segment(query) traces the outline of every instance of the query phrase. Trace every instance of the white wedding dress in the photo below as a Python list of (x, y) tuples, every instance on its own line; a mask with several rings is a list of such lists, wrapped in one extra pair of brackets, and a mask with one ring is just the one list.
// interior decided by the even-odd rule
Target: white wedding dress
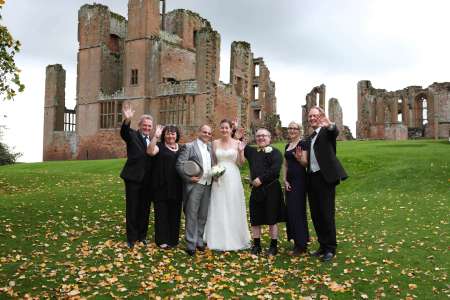
[(239, 169), (236, 164), (236, 159), (238, 154), (237, 149), (222, 149), (218, 148), (215, 153), (218, 164), (226, 168), (225, 172), (217, 181), (213, 181), (212, 186), (210, 202), (205, 229), (205, 240), (209, 249), (223, 251), (238, 250), (250, 248), (250, 235), (247, 221), (245, 197)]

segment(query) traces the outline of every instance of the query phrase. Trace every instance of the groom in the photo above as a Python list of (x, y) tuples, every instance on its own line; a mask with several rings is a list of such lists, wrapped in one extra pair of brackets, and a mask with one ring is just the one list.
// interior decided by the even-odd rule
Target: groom
[[(203, 237), (205, 225), (206, 223), (211, 191), (211, 169), (212, 163), (210, 138), (211, 140), (211, 128), (207, 125), (202, 125), (197, 132), (198, 138), (191, 142), (186, 144), (186, 146), (180, 153), (176, 165), (177, 170), (184, 182), (184, 192), (183, 196), (186, 232), (185, 236), (187, 245), (186, 253), (194, 257), (196, 250), (204, 251), (206, 246)], [(183, 169), (183, 164), (188, 161), (192, 161), (198, 164), (202, 172), (197, 176), (188, 176)]]
[(256, 133), (256, 138), (257, 148), (246, 146), (244, 150), (244, 154), (249, 163), (250, 169), (252, 191), (250, 197), (250, 220), (252, 227), (252, 236), (254, 240), (251, 253), (256, 255), (262, 252), (260, 243), (261, 231), (261, 225), (269, 225), (269, 230), (271, 238), (271, 242), (267, 254), (273, 256), (277, 254), (278, 222), (283, 222), (285, 217), (285, 208), (279, 177), (282, 164), (282, 156), (279, 150), (270, 146), (271, 138), (270, 132), (264, 128), (259, 128)]

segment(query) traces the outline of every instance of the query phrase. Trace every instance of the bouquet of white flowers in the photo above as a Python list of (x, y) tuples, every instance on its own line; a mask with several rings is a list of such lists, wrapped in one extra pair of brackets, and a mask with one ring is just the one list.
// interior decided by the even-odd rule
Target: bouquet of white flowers
[(211, 172), (211, 173), (213, 177), (218, 178), (224, 174), (226, 169), (221, 165), (216, 165), (212, 167)]

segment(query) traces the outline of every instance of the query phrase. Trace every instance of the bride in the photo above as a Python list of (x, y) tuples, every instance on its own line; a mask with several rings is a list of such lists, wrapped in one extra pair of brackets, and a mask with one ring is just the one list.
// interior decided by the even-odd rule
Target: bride
[(220, 132), (222, 136), (220, 139), (214, 140), (212, 146), (215, 163), (225, 167), (225, 173), (213, 182), (212, 186), (210, 202), (205, 229), (205, 240), (209, 249), (224, 251), (246, 249), (250, 247), (250, 236), (246, 213), (246, 208), (244, 191), (238, 166), (242, 164), (245, 160), (243, 151), (245, 146), (243, 142), (235, 140), (231, 137), (232, 127), (231, 121), (225, 119), (220, 122)]

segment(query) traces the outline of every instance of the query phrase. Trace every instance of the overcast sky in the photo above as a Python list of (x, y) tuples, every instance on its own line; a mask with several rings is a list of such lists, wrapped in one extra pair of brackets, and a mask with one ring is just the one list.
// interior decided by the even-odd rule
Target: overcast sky
[[(263, 57), (271, 72), (271, 77), (276, 83), (277, 108), (284, 126), (291, 120), (301, 121), (301, 106), (305, 101), (305, 96), (313, 87), (323, 83), (327, 86), (326, 98), (336, 97), (340, 102), (344, 112), (344, 123), (350, 127), (354, 136), (357, 113), (356, 87), (359, 80), (371, 80), (374, 87), (396, 90), (412, 85), (419, 85), (426, 87), (434, 82), (450, 81), (450, 17), (450, 0), (372, 0), (368, 1), (340, 0), (227, 0), (167, 0), (167, 10), (182, 8), (193, 10), (210, 21), (214, 29), (221, 33), (221, 80), (229, 83), (230, 44), (235, 40), (244, 40), (250, 43), (255, 57)], [(0, 101), (0, 124), (9, 127), (3, 140), (23, 154), (22, 161), (42, 161), (43, 112), (45, 80), (45, 67), (50, 64), (61, 63), (67, 72), (66, 87), (66, 106), (72, 108), (75, 104), (77, 41), (77, 11), (83, 4), (92, 2), (77, 0), (64, 1), (58, 0), (7, 0), (2, 12), (2, 24), (7, 26), (15, 38), (22, 42), (22, 50), (17, 57), (17, 64), (22, 71), (21, 78), (27, 90), (10, 103)], [(98, 0), (95, 2), (107, 5), (113, 11), (127, 17), (127, 0)]]

